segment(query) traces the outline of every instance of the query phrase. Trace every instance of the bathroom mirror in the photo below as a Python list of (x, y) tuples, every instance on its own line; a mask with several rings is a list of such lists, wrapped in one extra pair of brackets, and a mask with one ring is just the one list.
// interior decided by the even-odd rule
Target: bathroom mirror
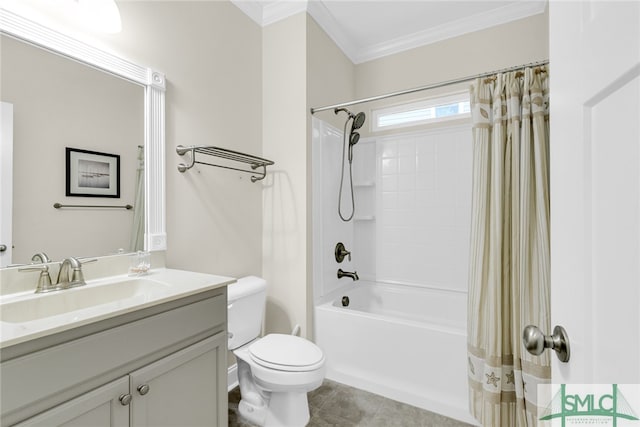
[[(130, 236), (134, 219), (133, 209), (110, 207), (132, 205), (144, 206), (138, 221), (144, 224), (143, 247), (152, 251), (166, 249), (164, 182), (164, 100), (165, 82), (163, 74), (130, 62), (77, 40), (49, 29), (4, 9), (0, 9), (0, 33), (3, 45), (3, 58), (19, 59), (27, 62), (12, 70), (14, 82), (20, 81), (16, 74), (23, 74), (22, 91), (22, 99), (42, 97), (28, 106), (17, 103), (13, 106), (14, 144), (21, 144), (28, 129), (30, 148), (15, 145), (13, 152), (13, 240), (15, 248), (11, 263), (28, 263), (35, 252), (45, 251), (55, 260), (65, 256), (100, 256), (131, 249)], [(68, 165), (65, 156), (65, 146), (102, 154), (98, 155), (80, 153), (80, 160), (71, 160), (71, 165), (89, 164), (96, 159), (107, 162), (118, 156), (120, 171), (113, 164), (108, 172), (120, 178), (121, 193), (119, 198), (100, 197), (99, 191), (82, 191), (89, 194), (82, 197), (69, 197), (64, 193)], [(64, 205), (105, 206), (110, 208), (54, 208), (54, 202)], [(137, 192), (143, 195), (144, 203), (135, 203), (136, 180), (144, 186)], [(4, 87), (2, 101), (17, 102), (10, 98), (16, 93)], [(25, 115), (29, 110), (36, 123), (25, 124)], [(122, 234), (122, 229), (126, 229), (124, 238), (112, 239), (113, 234)], [(54, 116), (62, 109), (68, 110), (67, 116)], [(78, 104), (84, 96), (85, 106)], [(68, 244), (71, 239), (77, 241), (72, 246)], [(139, 172), (144, 179), (136, 179)], [(2, 203), (6, 204), (4, 191)], [(48, 189), (38, 192), (39, 187)], [(75, 93), (67, 97), (64, 93)]]

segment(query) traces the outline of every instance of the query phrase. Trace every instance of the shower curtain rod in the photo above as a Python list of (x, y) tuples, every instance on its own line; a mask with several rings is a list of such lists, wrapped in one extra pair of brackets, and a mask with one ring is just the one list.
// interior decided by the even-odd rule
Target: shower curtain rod
[(549, 60), (544, 60), (527, 64), (516, 66), (494, 71), (456, 79), (410, 89), (395, 92), (371, 97), (332, 105), (310, 109), (311, 114), (314, 114), (318, 112), (370, 102), (402, 95), (410, 94), (426, 90), (443, 87), (454, 84), (461, 83), (481, 78), (490, 77), (497, 74), (507, 72), (520, 70), (529, 67), (533, 67), (545, 65), (549, 64)]

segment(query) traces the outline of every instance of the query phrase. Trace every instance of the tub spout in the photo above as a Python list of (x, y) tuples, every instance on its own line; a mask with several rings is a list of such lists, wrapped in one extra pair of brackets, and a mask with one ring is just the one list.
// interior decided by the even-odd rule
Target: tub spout
[(345, 277), (349, 277), (354, 281), (360, 280), (357, 274), (357, 272), (348, 272), (341, 270), (343, 269), (338, 269), (337, 273), (337, 277), (340, 278)]

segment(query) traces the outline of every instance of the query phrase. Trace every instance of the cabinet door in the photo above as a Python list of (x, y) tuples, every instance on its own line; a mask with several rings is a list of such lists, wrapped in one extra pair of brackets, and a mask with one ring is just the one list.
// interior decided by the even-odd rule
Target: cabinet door
[(208, 426), (227, 426), (226, 359), (226, 333), (221, 333), (204, 340), (130, 374), (130, 384), (131, 392), (134, 397), (131, 409), (131, 424), (136, 427), (151, 426), (157, 427), (166, 426), (197, 427)]
[(124, 377), (78, 397), (18, 424), (14, 427), (35, 427), (40, 426), (45, 427), (85, 427), (89, 426), (96, 427), (129, 427), (129, 406), (123, 405), (120, 401), (120, 396), (129, 394), (129, 383), (128, 378)]

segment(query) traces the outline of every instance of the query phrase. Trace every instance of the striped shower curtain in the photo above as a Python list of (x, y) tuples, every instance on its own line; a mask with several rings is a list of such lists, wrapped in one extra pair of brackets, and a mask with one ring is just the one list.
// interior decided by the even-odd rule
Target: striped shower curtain
[(470, 408), (472, 415), (485, 426), (535, 426), (538, 418), (536, 385), (550, 382), (550, 351), (536, 357), (526, 352), (522, 343), (522, 329), (530, 323), (545, 331), (550, 331), (549, 176), (548, 72), (543, 68), (527, 68), (522, 71), (500, 74), (488, 79), (477, 79), (471, 88), (471, 105), (473, 125), (473, 179), (468, 311), (468, 368)]

